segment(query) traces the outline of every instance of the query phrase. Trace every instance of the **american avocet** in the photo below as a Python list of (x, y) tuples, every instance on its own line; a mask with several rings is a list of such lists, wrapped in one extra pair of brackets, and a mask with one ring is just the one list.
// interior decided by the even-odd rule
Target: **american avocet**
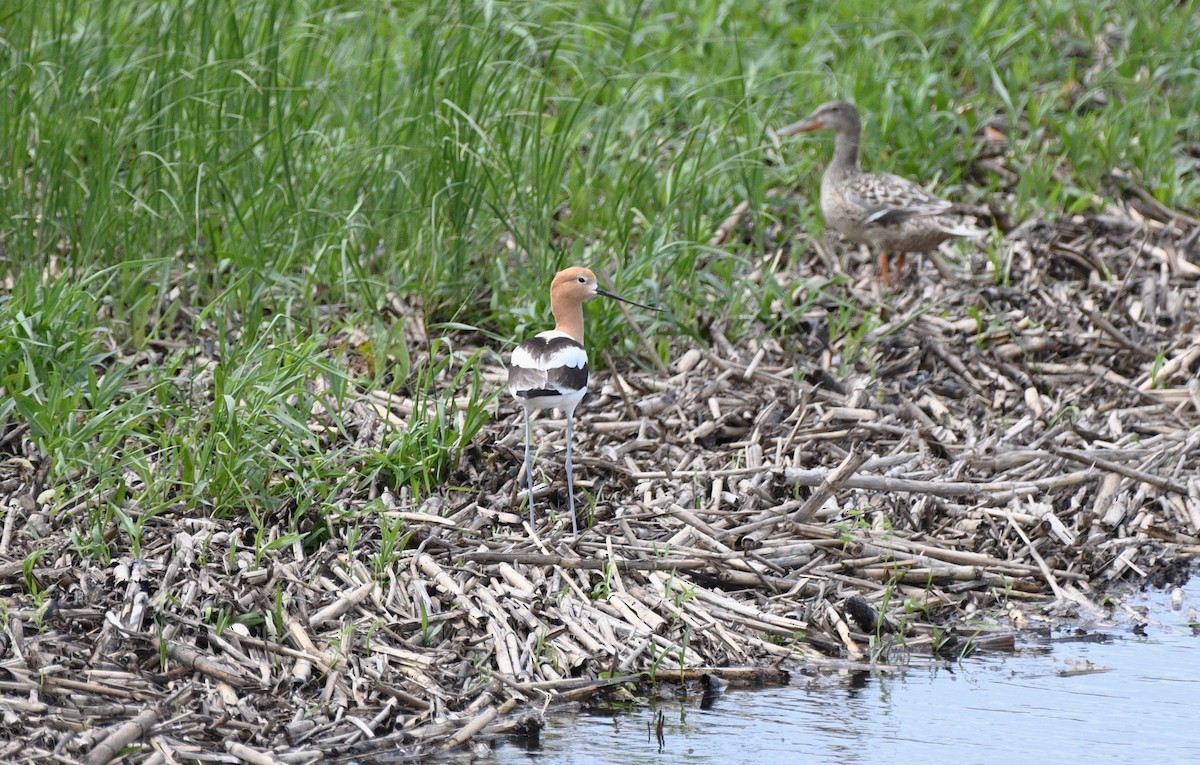
[(928, 252), (945, 240), (960, 236), (979, 236), (986, 232), (967, 224), (961, 217), (950, 213), (953, 204), (931, 194), (914, 182), (891, 173), (864, 173), (858, 167), (858, 154), (861, 126), (857, 109), (849, 103), (838, 101), (823, 104), (807, 117), (777, 131), (777, 135), (786, 136), (823, 129), (832, 129), (836, 135), (833, 159), (823, 174), (820, 189), (820, 205), (826, 224), (854, 242), (864, 244), (877, 251), (884, 286), (890, 284), (889, 252), (898, 253), (897, 274), (902, 269), (906, 252)]
[(554, 329), (545, 331), (519, 344), (512, 354), (508, 380), (509, 390), (524, 409), (525, 429), (525, 471), (528, 484), (528, 497), (531, 532), (535, 529), (530, 415), (533, 410), (555, 408), (563, 409), (566, 419), (566, 447), (564, 464), (567, 480), (569, 503), (573, 532), (578, 534), (574, 503), (572, 463), (571, 459), (573, 415), (575, 409), (585, 395), (588, 379), (588, 360), (584, 344), (584, 324), (582, 304), (593, 297), (602, 296), (618, 300), (650, 310), (660, 310), (624, 298), (599, 288), (595, 274), (586, 268), (574, 267), (557, 272), (551, 284), (551, 310), (556, 322)]

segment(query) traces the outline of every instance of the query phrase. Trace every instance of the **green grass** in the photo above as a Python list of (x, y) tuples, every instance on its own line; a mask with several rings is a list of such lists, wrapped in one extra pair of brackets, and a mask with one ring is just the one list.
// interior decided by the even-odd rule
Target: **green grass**
[[(259, 526), (282, 519), (290, 530), (376, 482), (407, 487), (418, 500), (441, 485), (487, 418), (491, 396), (466, 340), (484, 338), (497, 351), (548, 322), (547, 279), (558, 267), (577, 262), (601, 269), (617, 292), (670, 308), (666, 317), (640, 317), (663, 356), (667, 340), (719, 316), (732, 338), (790, 324), (769, 316), (771, 301), (792, 305), (785, 287), (747, 288), (748, 278), (770, 254), (761, 237), (749, 248), (714, 250), (704, 244), (714, 227), (744, 197), (764, 216), (767, 189), (795, 185), (805, 202), (795, 216), (814, 226), (814, 176), (830, 151), (824, 138), (785, 144), (786, 166), (771, 165), (767, 131), (833, 97), (854, 99), (867, 119), (863, 163), (938, 181), (940, 190), (984, 199), (1000, 181), (968, 186), (963, 174), (982, 124), (1001, 119), (1023, 168), (1010, 203), (1016, 218), (1093, 208), (1109, 192), (1108, 171), (1119, 167), (1169, 206), (1199, 206), (1200, 23), (1186, 4), (924, 0), (741, 4), (722, 2), (453, 2), (433, 5), (217, 0), (171, 3), (25, 0), (0, 9), (0, 205), (0, 265), (10, 285), (0, 296), (0, 419), (23, 426), (50, 467), (55, 508), (87, 508), (80, 548), (105, 556), (104, 530), (115, 524), (136, 544), (137, 524), (164, 512), (249, 516)], [(371, 389), (415, 400), (410, 426), (375, 449), (358, 446), (341, 415)], [(617, 359), (643, 353), (614, 305), (589, 308), (592, 336), (617, 339)], [(421, 308), (433, 347), (409, 346), (403, 324), (387, 310), (392, 292)], [(356, 330), (368, 338), (358, 348), (343, 340)]]

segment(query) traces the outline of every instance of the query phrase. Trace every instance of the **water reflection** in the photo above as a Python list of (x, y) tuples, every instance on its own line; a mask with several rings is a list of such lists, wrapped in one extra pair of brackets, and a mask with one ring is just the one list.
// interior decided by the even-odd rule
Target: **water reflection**
[(843, 763), (853, 765), (884, 762), (1009, 763), (1035, 760), (1038, 765), (1061, 763), (1180, 763), (1200, 761), (1200, 642), (1188, 624), (1187, 605), (1200, 605), (1200, 586), (1188, 586), (1184, 608), (1172, 610), (1165, 594), (1151, 605), (1153, 617), (1139, 636), (1131, 623), (1104, 631), (1109, 641), (1077, 640), (1069, 633), (1056, 634), (1044, 644), (1026, 643), (1013, 655), (973, 658), (959, 664), (939, 663), (905, 669), (795, 676), (792, 686), (758, 691), (728, 690), (682, 701), (671, 699), (626, 713), (596, 713), (552, 718), (532, 751), (505, 741), (492, 753), (498, 763), (663, 763)]

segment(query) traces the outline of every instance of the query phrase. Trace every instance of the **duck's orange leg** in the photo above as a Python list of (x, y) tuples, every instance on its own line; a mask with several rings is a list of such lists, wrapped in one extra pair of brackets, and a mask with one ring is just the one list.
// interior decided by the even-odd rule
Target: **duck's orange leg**
[(896, 274), (897, 280), (901, 280), (903, 277), (903, 269), (906, 257), (906, 252), (900, 252), (897, 256), (895, 264), (896, 268)]
[(887, 251), (881, 250), (878, 257), (879, 259), (879, 265), (882, 282), (885, 287), (890, 287), (891, 281), (889, 267), (889, 257)]

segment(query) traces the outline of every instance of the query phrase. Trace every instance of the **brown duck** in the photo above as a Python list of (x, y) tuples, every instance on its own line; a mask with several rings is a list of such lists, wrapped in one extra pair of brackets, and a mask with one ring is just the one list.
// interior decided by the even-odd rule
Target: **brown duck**
[(857, 167), (861, 125), (857, 110), (851, 103), (836, 101), (823, 104), (807, 117), (777, 131), (781, 137), (824, 129), (834, 130), (836, 138), (833, 159), (823, 174), (820, 189), (820, 205), (826, 224), (852, 241), (866, 245), (878, 252), (881, 274), (884, 285), (890, 285), (891, 277), (888, 266), (889, 253), (897, 253), (897, 276), (903, 266), (905, 253), (930, 251), (942, 242), (953, 237), (982, 235), (984, 231), (968, 225), (957, 215), (951, 214), (952, 204), (931, 194), (911, 180), (889, 173), (864, 173)]

